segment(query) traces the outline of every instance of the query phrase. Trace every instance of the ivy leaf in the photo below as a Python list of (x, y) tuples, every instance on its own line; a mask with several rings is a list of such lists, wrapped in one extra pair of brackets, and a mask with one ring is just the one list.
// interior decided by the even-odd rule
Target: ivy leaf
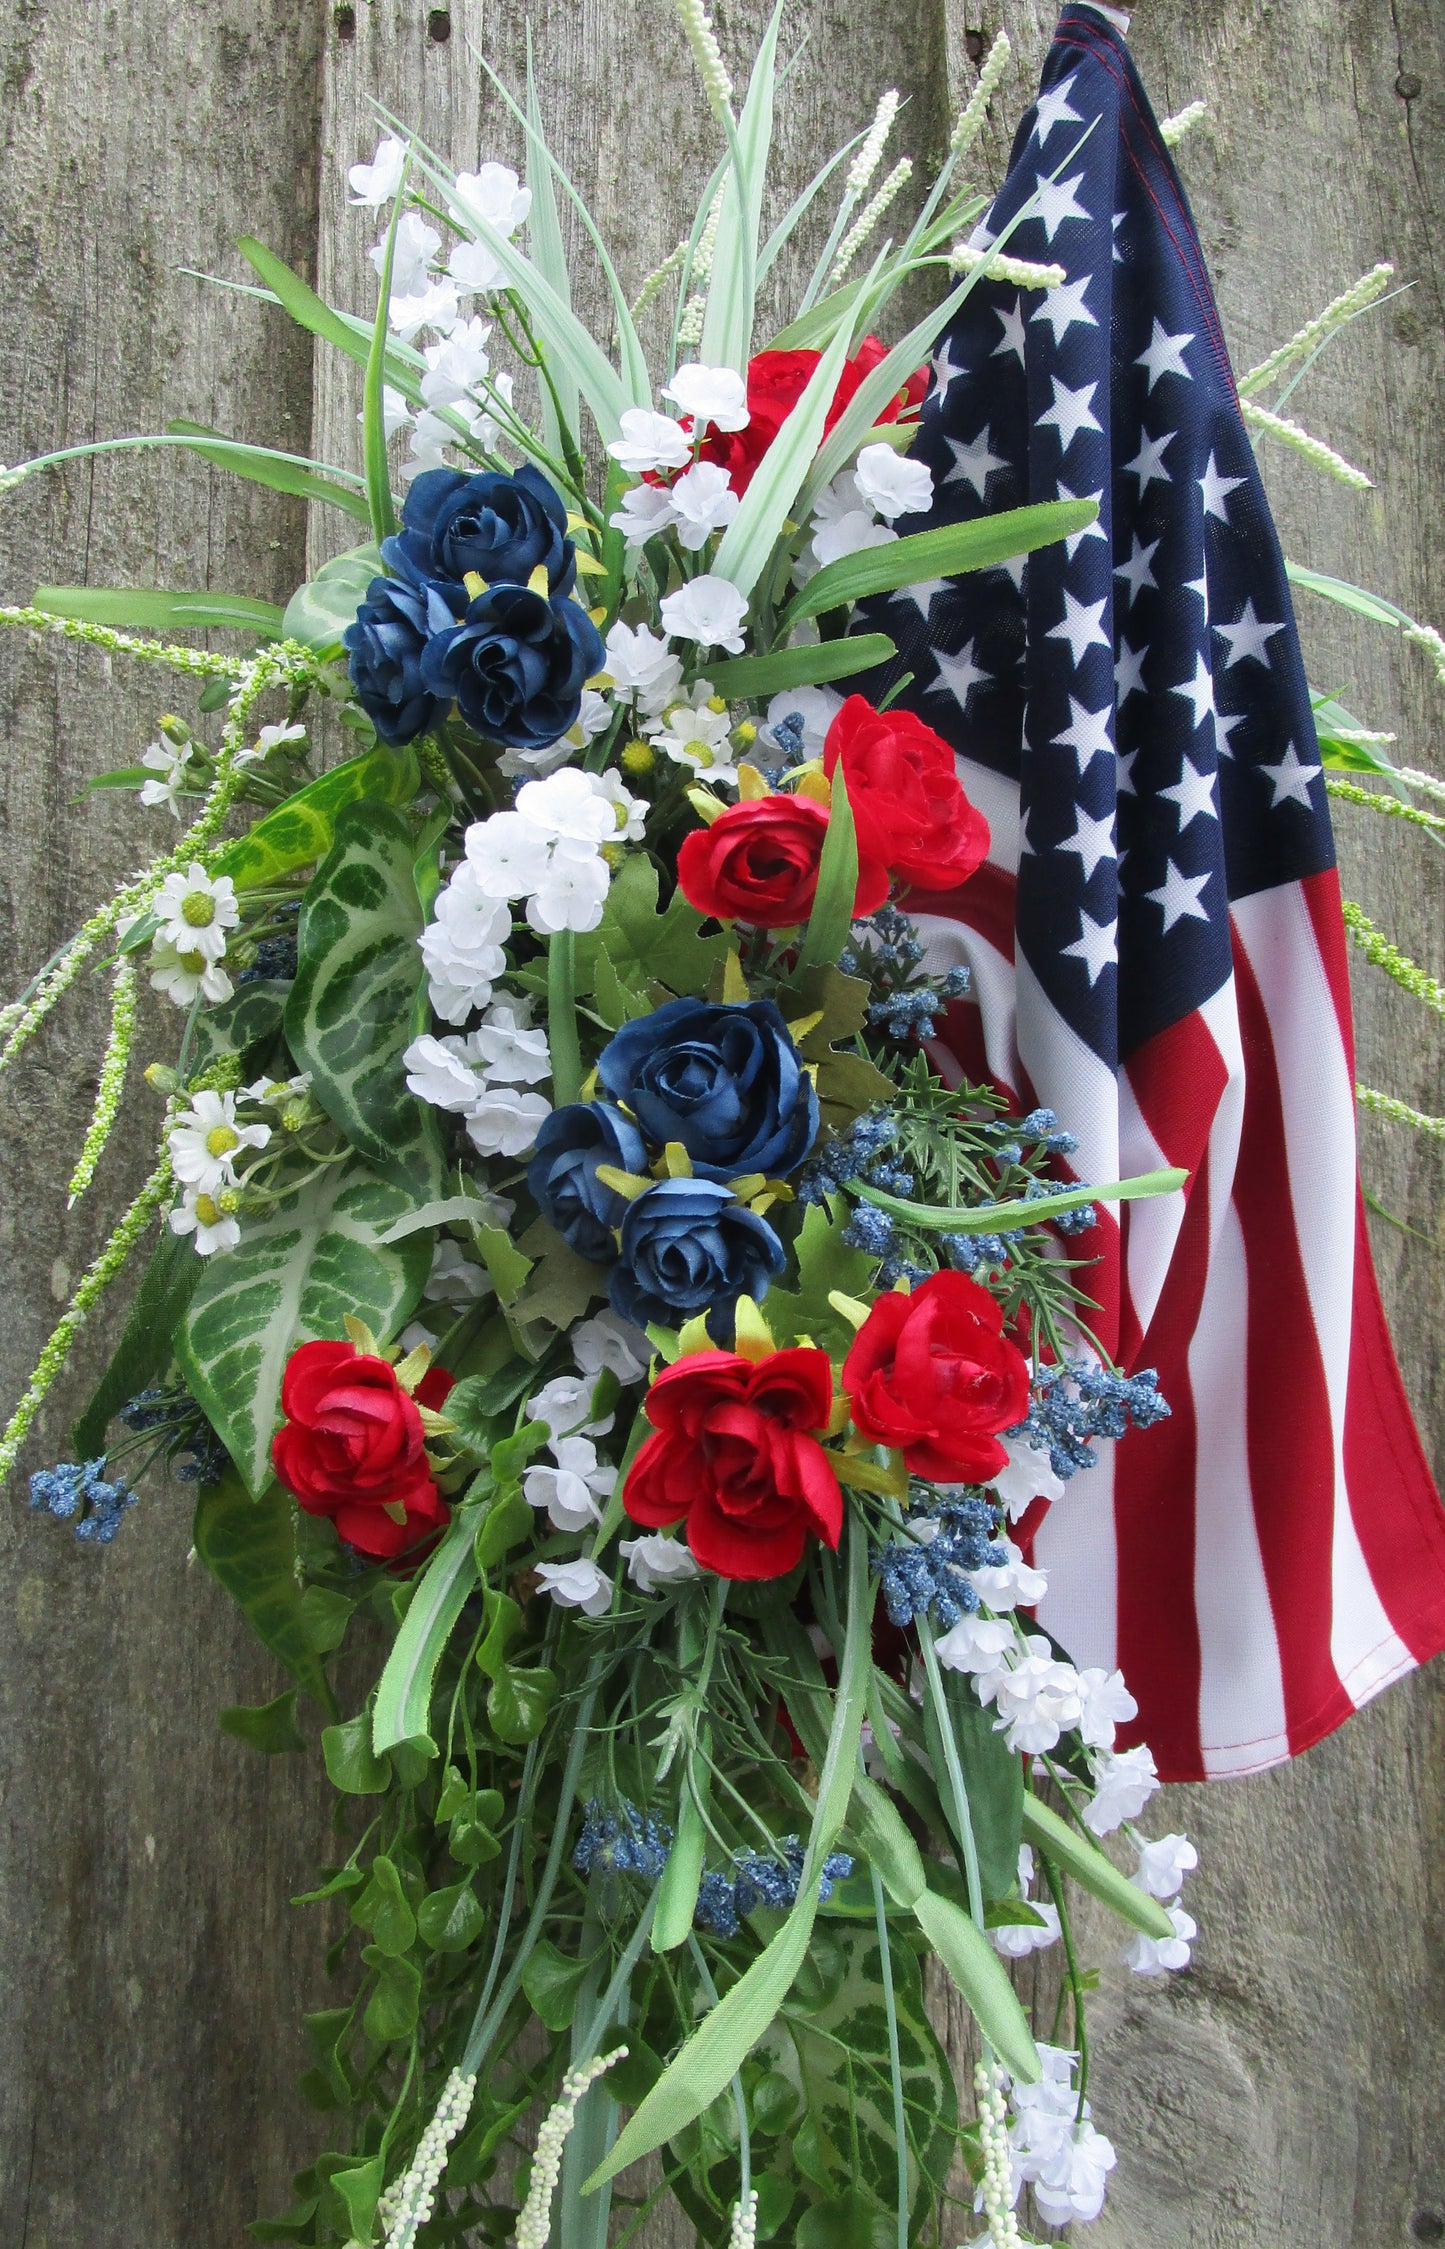
[(849, 1212), (837, 1196), (824, 1205), (808, 1205), (794, 1249), (799, 1278), (796, 1291), (774, 1287), (768, 1292), (766, 1318), (778, 1343), (791, 1343), (806, 1335), (837, 1359), (846, 1356), (856, 1331), (830, 1302), (830, 1291), (857, 1298), (867, 1293), (876, 1261), (864, 1252), (850, 1247), (842, 1240)]
[(535, 1514), (517, 1486), (493, 1499), (476, 1531), (475, 1552), (479, 1570), (485, 1570), (504, 1558), (514, 1548), (532, 1535), (536, 1520)]
[(257, 1637), (285, 1666), (295, 1681), (331, 1714), (335, 1708), (330, 1686), (308, 1630), (298, 1580), (292, 1503), (273, 1481), (253, 1500), (233, 1471), (228, 1470), (217, 1485), (199, 1491), (192, 1535), (199, 1558), (241, 1608)]
[(298, 969), (286, 1015), (287, 1040), (300, 1066), (312, 1071), (312, 1093), (353, 1146), (416, 1203), (441, 1194), (447, 1173), (438, 1113), (406, 1089), (402, 1055), (421, 1023), (426, 971), (416, 940), (425, 924), (416, 873), (416, 839), (402, 814), (386, 804), (364, 802), (348, 806), (337, 815), (334, 841), (307, 891), (298, 924)]
[(521, 1247), (535, 1263), (526, 1285), (511, 1307), (513, 1318), (522, 1323), (541, 1321), (562, 1332), (583, 1315), (594, 1299), (606, 1293), (602, 1269), (572, 1250), (545, 1219), (537, 1219), (522, 1237)]
[(431, 1892), (417, 1910), (417, 1926), (422, 1939), (432, 1951), (446, 1953), (466, 1951), (485, 1925), (486, 1915), (468, 1881)]
[(363, 1795), (384, 1793), (391, 1783), (391, 1768), (387, 1759), (377, 1756), (372, 1746), (370, 1713), (364, 1712), (349, 1720), (325, 1729), (322, 1735), (322, 1750), (328, 1777), (338, 1791), (345, 1794)]
[(488, 1692), (487, 1715), (493, 1731), (504, 1742), (519, 1746), (534, 1740), (541, 1733), (557, 1691), (557, 1682), (554, 1672), (544, 1668), (525, 1669), (504, 1667)]
[(345, 2209), (352, 2239), (366, 2243), (372, 2237), (376, 2209), (384, 2179), (384, 2156), (378, 2154), (359, 2164), (332, 2174), (329, 2183), (330, 2190), (340, 2198)]
[(307, 1744), (296, 1723), (296, 1688), (292, 1687), (263, 1706), (232, 1706), (219, 1712), (218, 1724), (222, 1732), (266, 1755), (305, 1751)]
[(231, 1254), (207, 1261), (176, 1336), (175, 1349), (188, 1382), (252, 1491), (259, 1494), (270, 1479), (270, 1446), (286, 1362), (300, 1342), (344, 1335), (347, 1314), (362, 1318), (377, 1336), (388, 1337), (405, 1321), (421, 1294), (430, 1266), (430, 1247), (422, 1234), (383, 1248), (378, 1238), (408, 1209), (411, 1197), (355, 1158), (334, 1165), (266, 1208), (242, 1217), (240, 1242)]
[(372, 1862), (370, 1883), (351, 1909), (351, 1920), (357, 1926), (371, 1930), (377, 1948), (390, 1957), (399, 1957), (408, 1952), (415, 1939), (417, 1925), (394, 1862), (383, 1853)]
[(518, 1604), (508, 1596), (486, 1587), (483, 1594), (486, 1635), (477, 1650), (475, 1659), (478, 1667), (489, 1680), (498, 1680), (505, 1668), (506, 1649), (521, 1630), (521, 1610)]
[(854, 1051), (836, 1052), (838, 1043), (855, 1039), (866, 1024), (870, 989), (865, 979), (848, 976), (830, 964), (809, 966), (795, 986), (779, 994), (780, 1007), (791, 1021), (814, 1015), (821, 1017), (801, 1040), (799, 1049), (805, 1061), (815, 1066), (822, 1132), (843, 1130), (855, 1117), (878, 1102), (894, 1099), (895, 1085), (865, 1056)]
[(555, 2033), (566, 2029), (571, 2024), (577, 1995), (591, 1970), (592, 1958), (567, 1957), (545, 1937), (538, 1943), (529, 1957), (522, 1979), (522, 1990), (545, 2027)]
[(604, 952), (619, 984), (629, 992), (644, 993), (655, 980), (680, 997), (704, 993), (714, 966), (726, 957), (729, 941), (725, 933), (702, 937), (703, 918), (677, 889), (665, 909), (658, 910), (658, 870), (644, 854), (627, 855), (613, 879), (599, 930), (576, 939), (576, 988), (580, 994), (594, 990), (598, 955)]
[(410, 2038), (418, 2019), (422, 1976), (416, 1965), (404, 1958), (392, 1958), (376, 1945), (364, 1947), (362, 1961), (377, 1972), (377, 1981), (363, 2017), (363, 2027), (367, 2036), (382, 2044), (397, 2043)]
[(302, 1619), (313, 1646), (319, 1655), (331, 1653), (341, 1644), (356, 1605), (348, 1596), (318, 1585), (305, 1587), (301, 1599)]

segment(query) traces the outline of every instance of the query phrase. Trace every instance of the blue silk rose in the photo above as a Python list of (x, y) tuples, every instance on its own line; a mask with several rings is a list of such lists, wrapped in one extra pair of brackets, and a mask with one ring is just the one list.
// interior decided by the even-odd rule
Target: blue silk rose
[(446, 599), (448, 590), (432, 584), (380, 577), (372, 580), (354, 622), (344, 631), (343, 642), (349, 653), (349, 673), (361, 703), (382, 739), (397, 747), (435, 726), (447, 704), (423, 683), (422, 656), (431, 636), (455, 626), (457, 615)]
[(758, 1302), (786, 1265), (783, 1247), (771, 1227), (715, 1183), (702, 1179), (666, 1178), (628, 1205), (622, 1224), (619, 1255), (609, 1274), (609, 1293), (614, 1310), (639, 1327), (652, 1322), (674, 1328), (698, 1313), (713, 1313), (712, 1332), (719, 1343), (730, 1337), (737, 1299), (744, 1293)]
[(469, 604), (462, 620), (430, 638), (421, 658), (421, 677), (428, 693), (445, 703), (454, 699), (465, 723), (480, 735), (508, 747), (542, 747), (555, 741), (575, 723), (580, 711), (583, 685), (604, 666), (604, 644), (585, 610), (569, 598), (550, 598), (517, 583), (491, 585)]
[(572, 1250), (597, 1263), (608, 1263), (617, 1255), (613, 1232), (621, 1223), (628, 1207), (627, 1199), (596, 1178), (599, 1164), (641, 1174), (647, 1161), (644, 1144), (634, 1125), (619, 1110), (604, 1102), (572, 1103), (550, 1114), (540, 1127), (527, 1174), (529, 1188), (543, 1213)]
[(778, 1178), (798, 1168), (807, 1154), (819, 1128), (817, 1095), (783, 1017), (772, 1000), (721, 1006), (682, 998), (625, 1025), (610, 1041), (597, 1062), (601, 1084), (631, 1112), (650, 1146), (681, 1142), (700, 1178), (722, 1180), (755, 1172)]
[(560, 596), (570, 593), (576, 577), (574, 542), (566, 536), (566, 509), (557, 491), (530, 462), (511, 475), (495, 472), (468, 475), (445, 467), (426, 471), (413, 481), (403, 507), (401, 531), (383, 543), (384, 561), (400, 574), (461, 583), (469, 572), (476, 572), (489, 586), (504, 582), (525, 585), (538, 565), (546, 567), (549, 593)]

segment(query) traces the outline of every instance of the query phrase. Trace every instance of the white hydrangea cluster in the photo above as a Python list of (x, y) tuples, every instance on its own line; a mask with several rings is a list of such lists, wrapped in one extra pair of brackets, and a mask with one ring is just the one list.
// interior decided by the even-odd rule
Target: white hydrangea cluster
[(489, 1005), (481, 1024), (467, 1036), (420, 1036), (403, 1053), (407, 1088), (422, 1101), (464, 1119), (468, 1136), (479, 1154), (515, 1157), (528, 1152), (551, 1105), (545, 1096), (529, 1089), (548, 1079), (552, 1065), (544, 1031), (531, 1027), (529, 1002), (507, 999)]
[(603, 849), (646, 809), (616, 784), (573, 767), (566, 767), (520, 787), (514, 806), (469, 827), (464, 848), (477, 890), (492, 901), (525, 901), (527, 921), (538, 934), (549, 937), (565, 930), (582, 933), (595, 929), (601, 920), (611, 874)]
[(1087, 2223), (1099, 2217), (1105, 2199), (1107, 2176), (1118, 2160), (1112, 2143), (1093, 2126), (1089, 2101), (1080, 2103), (1073, 2079), (1077, 2054), (1042, 2043), (1037, 2047), (1044, 2074), (1037, 2085), (1013, 2087), (1014, 2118), (1009, 2132), (1013, 2201), (1026, 2183), (1032, 2187), (1038, 2213), (1052, 2226), (1061, 2227), (1075, 2220)]

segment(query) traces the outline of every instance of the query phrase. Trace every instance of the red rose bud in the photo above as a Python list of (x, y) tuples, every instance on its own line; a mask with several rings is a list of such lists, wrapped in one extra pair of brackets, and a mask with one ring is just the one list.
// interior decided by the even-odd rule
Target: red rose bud
[[(698, 457), (726, 468), (735, 491), (743, 493), (819, 363), (822, 354), (814, 350), (764, 351), (750, 359), (747, 378), (748, 425), (735, 433), (710, 430)], [(868, 336), (852, 359), (845, 362), (825, 421), (824, 435), (831, 431), (862, 382), (887, 354), (879, 338)], [(879, 424), (896, 420), (905, 407), (915, 413), (927, 386), (928, 368), (924, 368), (873, 418)]]
[(957, 777), (954, 754), (948, 744), (911, 712), (897, 708), (879, 713), (860, 695), (850, 695), (832, 721), (824, 745), (824, 768), (830, 780), (841, 763), (857, 833), (860, 864), (881, 863), (900, 879), (928, 892), (956, 888), (974, 873), (987, 853), (991, 836), (987, 822), (968, 799)]
[[(725, 810), (710, 826), (687, 834), (678, 851), (678, 876), (685, 897), (703, 914), (764, 929), (788, 928), (806, 920), (812, 911), (829, 815), (827, 808), (810, 797), (778, 794), (741, 802)], [(886, 899), (889, 885), (887, 870), (871, 861), (860, 865), (854, 913), (869, 914)]]
[[(340, 1537), (362, 1555), (388, 1560), (415, 1547), (448, 1522), (450, 1510), (438, 1491), (424, 1449), (424, 1436), (417, 1404), (399, 1385), (394, 1368), (381, 1358), (357, 1352), (349, 1342), (316, 1341), (299, 1346), (288, 1362), (282, 1386), (283, 1425), (273, 1438), (272, 1459), (277, 1476), (307, 1512), (332, 1519)], [(426, 1406), (438, 1408), (452, 1384), (442, 1370), (430, 1370), (418, 1390)]]
[(763, 1580), (785, 1575), (801, 1558), (810, 1534), (836, 1550), (843, 1520), (843, 1495), (816, 1433), (826, 1428), (832, 1404), (832, 1374), (828, 1354), (813, 1348), (791, 1348), (757, 1360), (715, 1350), (687, 1356), (663, 1371), (649, 1390), (645, 1410), (656, 1432), (644, 1442), (627, 1476), (622, 1503), (631, 1520), (653, 1529), (685, 1519), (688, 1546), (701, 1567), (735, 1580)]
[(934, 1274), (909, 1294), (891, 1293), (876, 1300), (849, 1353), (842, 1372), (855, 1426), (865, 1438), (901, 1451), (909, 1472), (942, 1484), (981, 1482), (999, 1473), (1009, 1456), (997, 1433), (1023, 1422), (1029, 1407), (1029, 1369), (1021, 1350), (1003, 1332), (1003, 1310), (989, 1293), (965, 1275), (946, 1271)]

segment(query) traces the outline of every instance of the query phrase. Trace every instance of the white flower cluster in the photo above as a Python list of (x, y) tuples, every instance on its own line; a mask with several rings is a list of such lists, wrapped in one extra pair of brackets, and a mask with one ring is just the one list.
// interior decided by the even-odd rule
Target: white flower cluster
[[(533, 1506), (545, 1510), (554, 1527), (565, 1532), (581, 1532), (601, 1520), (598, 1501), (612, 1492), (619, 1470), (599, 1460), (594, 1440), (612, 1432), (614, 1416), (588, 1420), (590, 1402), (603, 1369), (608, 1368), (622, 1385), (634, 1385), (647, 1374), (651, 1355), (646, 1337), (609, 1309), (577, 1325), (569, 1335), (578, 1374), (555, 1377), (528, 1402), (528, 1417), (547, 1424), (552, 1462), (527, 1469), (523, 1482), (524, 1495)], [(537, 1567), (538, 1585), (561, 1608), (578, 1608), (591, 1617), (605, 1614), (612, 1602), (613, 1584), (594, 1559), (584, 1555), (568, 1561), (544, 1563)]]
[(592, 2083), (617, 2061), (624, 2059), (629, 2049), (624, 2045), (569, 2072), (563, 2078), (560, 2098), (548, 2112), (540, 2128), (532, 2159), (530, 2182), (526, 2201), (520, 2213), (515, 2236), (516, 2249), (547, 2249), (551, 2228), (551, 2206), (560, 2177), (563, 2150), (574, 2123), (578, 2105)]
[[(191, 1107), (177, 1118), (167, 1135), (173, 1173), (183, 1190), (182, 1203), (171, 1211), (168, 1224), (177, 1235), (193, 1235), (199, 1255), (227, 1254), (239, 1243), (237, 1160), (245, 1150), (265, 1148), (271, 1138), (271, 1127), (263, 1123), (241, 1124), (237, 1118), (237, 1094), (204, 1089), (193, 1096)], [(254, 1087), (247, 1097), (257, 1098)]]
[(231, 998), (234, 987), (221, 965), (226, 949), (228, 932), (238, 926), (241, 919), (233, 882), (229, 877), (210, 877), (197, 861), (184, 873), (176, 871), (166, 877), (151, 907), (158, 925), (152, 938), (150, 984), (180, 1007), (189, 1008), (199, 996), (214, 1004)]
[(1020, 1846), (1018, 1861), (1018, 1884), (1021, 1899), (1039, 1915), (1041, 1924), (1009, 1924), (993, 1928), (990, 1933), (995, 1948), (1006, 1958), (1019, 1959), (1049, 1948), (1059, 1940), (1061, 1932), (1058, 1908), (1049, 1900), (1032, 1900), (1029, 1895), (1035, 1872), (1033, 1851), (1026, 1843)]
[(1031, 2185), (1039, 2214), (1053, 2227), (1096, 2220), (1104, 2204), (1107, 2176), (1118, 2160), (1112, 2143), (1093, 2126), (1088, 2100), (1080, 2104), (1073, 2080), (1076, 2054), (1040, 2042), (1038, 2052), (1044, 2070), (1039, 2084), (1013, 2087), (1014, 2120), (1009, 2133), (1012, 2175), (1010, 2201), (1015, 2201), (1024, 2184)]
[[(390, 327), (408, 345), (423, 328), (435, 331), (439, 340), (422, 348), (427, 370), (419, 383), (423, 405), (414, 418), (406, 400), (392, 388), (384, 393), (386, 436), (411, 426), (410, 458), (401, 471), (405, 481), (445, 463), (445, 450), (460, 434), (446, 417), (449, 412), (463, 422), (473, 441), (487, 451), (495, 447), (500, 431), (487, 403), (512, 404), (512, 378), (492, 370), (486, 346), (490, 330), (479, 315), (463, 318), (463, 300), (488, 295), (505, 285), (506, 273), (486, 241), (474, 239), (486, 225), (509, 241), (528, 217), (532, 194), (510, 166), (486, 161), (477, 172), (457, 174), (447, 215), (460, 235), (442, 270), (437, 269), (442, 236), (415, 208), (403, 212), (396, 229), (388, 311)], [(380, 212), (400, 188), (407, 150), (401, 139), (389, 135), (379, 142), (372, 162), (353, 165), (348, 172), (352, 203)], [(379, 276), (385, 266), (386, 236), (368, 253)]]
[(613, 780), (565, 767), (543, 778), (523, 783), (512, 809), (501, 811), (467, 829), (465, 851), (479, 893), (494, 900), (525, 901), (527, 921), (538, 934), (549, 937), (561, 931), (587, 932), (599, 926), (611, 876), (603, 851), (644, 808)]
[(690, 1550), (681, 1539), (658, 1533), (622, 1541), (620, 1550), (628, 1564), (629, 1576), (642, 1592), (649, 1593), (666, 1586), (695, 1578), (700, 1569)]
[(900, 534), (893, 526), (897, 517), (926, 511), (933, 502), (933, 474), (923, 462), (907, 458), (885, 441), (861, 448), (854, 468), (838, 475), (817, 500), (811, 522), (811, 536), (794, 571), (795, 581), (805, 583), (820, 567), (854, 553), (896, 540)]
[(409, 1090), (426, 1103), (463, 1118), (469, 1139), (480, 1155), (514, 1157), (527, 1153), (552, 1105), (543, 1094), (525, 1090), (549, 1078), (551, 1062), (544, 1031), (530, 1027), (528, 1002), (508, 999), (491, 1003), (478, 1027), (466, 1036), (419, 1036), (402, 1056)]
[(435, 2113), (423, 2133), (407, 2171), (386, 2190), (379, 2203), (377, 2214), (385, 2229), (386, 2249), (411, 2249), (419, 2230), (433, 2214), (436, 2192), (446, 2165), (447, 2151), (465, 2125), (474, 2097), (477, 2078), (454, 2069), (445, 2083)]

